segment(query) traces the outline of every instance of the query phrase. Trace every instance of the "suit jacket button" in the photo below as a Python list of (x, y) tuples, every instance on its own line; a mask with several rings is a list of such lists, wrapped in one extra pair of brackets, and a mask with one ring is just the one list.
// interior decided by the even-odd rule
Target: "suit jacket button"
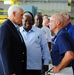
[(6, 71), (4, 71), (4, 75), (6, 75)]
[(24, 54), (24, 52), (21, 53)]
[(21, 61), (24, 62), (24, 60)]

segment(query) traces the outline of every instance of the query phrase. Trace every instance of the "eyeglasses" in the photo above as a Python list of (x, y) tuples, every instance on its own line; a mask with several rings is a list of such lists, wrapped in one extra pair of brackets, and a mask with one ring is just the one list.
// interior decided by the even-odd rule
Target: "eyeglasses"
[(51, 20), (51, 18), (49, 22), (56, 22), (56, 20)]

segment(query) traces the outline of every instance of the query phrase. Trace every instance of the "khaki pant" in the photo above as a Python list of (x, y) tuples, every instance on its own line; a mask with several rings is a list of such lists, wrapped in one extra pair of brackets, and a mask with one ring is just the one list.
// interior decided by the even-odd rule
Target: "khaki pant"
[(67, 67), (63, 69), (58, 73), (54, 74), (55, 75), (73, 75), (73, 71), (72, 67)]

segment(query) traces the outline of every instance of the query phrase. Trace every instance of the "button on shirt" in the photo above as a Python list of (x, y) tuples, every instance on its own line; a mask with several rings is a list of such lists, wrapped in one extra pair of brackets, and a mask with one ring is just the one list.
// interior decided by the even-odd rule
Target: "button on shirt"
[(32, 26), (32, 28), (29, 32), (25, 31), (26, 30), (22, 27), (21, 26), (20, 31), (24, 39), (27, 49), (27, 69), (32, 69), (41, 70), (42, 66), (42, 56), (44, 59), (44, 64), (47, 65), (49, 64), (50, 54), (48, 46), (48, 44), (45, 37), (44, 36), (43, 32), (38, 28), (34, 26)]
[[(64, 55), (64, 53), (68, 51), (69, 50), (74, 50), (74, 42), (72, 38), (69, 34), (65, 29), (61, 29), (57, 34), (57, 35), (54, 41), (52, 49), (52, 61), (53, 65), (56, 65), (57, 66), (61, 61)], [(57, 59), (57, 60), (56, 61), (56, 59)], [(70, 65), (70, 64), (69, 63), (69, 65)]]

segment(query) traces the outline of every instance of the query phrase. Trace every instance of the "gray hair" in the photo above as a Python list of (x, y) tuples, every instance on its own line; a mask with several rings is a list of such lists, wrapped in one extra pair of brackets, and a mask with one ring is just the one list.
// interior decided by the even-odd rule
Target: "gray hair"
[(69, 13), (61, 12), (60, 14), (67, 19), (70, 19), (70, 14)]
[(21, 9), (23, 9), (18, 5), (13, 5), (9, 7), (8, 11), (8, 15), (9, 17), (12, 13), (14, 11), (18, 13), (20, 10)]
[(62, 15), (58, 13), (54, 14), (51, 16), (55, 16), (62, 22), (60, 23), (64, 24), (64, 19)]

